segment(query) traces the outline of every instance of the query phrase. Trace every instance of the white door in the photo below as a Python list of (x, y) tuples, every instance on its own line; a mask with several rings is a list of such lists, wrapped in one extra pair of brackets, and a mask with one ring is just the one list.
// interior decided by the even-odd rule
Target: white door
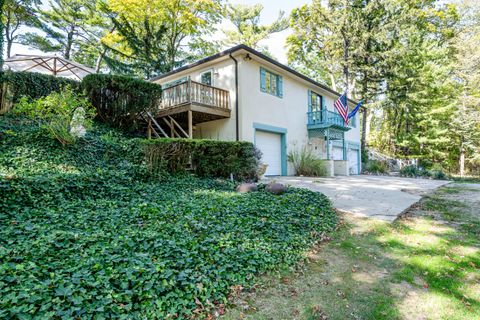
[(268, 164), (265, 175), (281, 175), (282, 170), (281, 169), (281, 135), (279, 134), (261, 131), (257, 130), (255, 134), (255, 142), (256, 146), (262, 153), (262, 162)]
[(333, 160), (343, 160), (343, 148), (341, 147), (333, 147)]
[(348, 159), (349, 169), (349, 173), (355, 175), (359, 174), (358, 169), (358, 150), (352, 149), (348, 149)]

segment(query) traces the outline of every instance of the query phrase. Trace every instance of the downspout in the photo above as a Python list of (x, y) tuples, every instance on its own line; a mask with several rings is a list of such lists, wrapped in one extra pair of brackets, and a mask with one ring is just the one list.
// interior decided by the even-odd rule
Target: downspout
[(234, 61), (235, 65), (235, 106), (236, 126), (236, 141), (239, 141), (239, 103), (238, 84), (238, 62), (232, 55), (232, 53), (228, 54), (233, 61)]

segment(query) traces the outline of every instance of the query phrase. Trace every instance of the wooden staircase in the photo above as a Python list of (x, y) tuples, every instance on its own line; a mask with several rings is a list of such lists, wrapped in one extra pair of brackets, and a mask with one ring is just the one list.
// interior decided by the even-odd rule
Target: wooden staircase
[(169, 115), (162, 117), (157, 120), (149, 111), (140, 114), (142, 118), (147, 124), (147, 136), (149, 139), (154, 138), (191, 138), (190, 136), (174, 118)]

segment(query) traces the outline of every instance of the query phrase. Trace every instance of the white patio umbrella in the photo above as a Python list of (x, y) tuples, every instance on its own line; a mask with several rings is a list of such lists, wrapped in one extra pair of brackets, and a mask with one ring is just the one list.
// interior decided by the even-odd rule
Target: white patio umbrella
[(88, 74), (95, 73), (94, 69), (88, 67), (55, 55), (52, 56), (26, 55), (17, 54), (12, 57), (5, 60), (4, 63), (4, 67), (8, 70), (38, 72), (40, 73), (80, 80)]

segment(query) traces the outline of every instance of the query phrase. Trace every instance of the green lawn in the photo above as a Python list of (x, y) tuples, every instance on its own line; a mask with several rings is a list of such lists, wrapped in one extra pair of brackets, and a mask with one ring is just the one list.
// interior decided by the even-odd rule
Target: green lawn
[(332, 231), (338, 219), (325, 196), (309, 191), (290, 189), (284, 195), (276, 196), (264, 191), (242, 194), (234, 192), (234, 184), (226, 181), (194, 178), (190, 176), (166, 178), (162, 181), (152, 181), (146, 174), (135, 141), (105, 128), (96, 126), (94, 132), (74, 145), (62, 147), (32, 124), (16, 118), (0, 118), (0, 318), (38, 319), (57, 318), (69, 319), (90, 318), (156, 319), (206, 317), (215, 310), (222, 310), (232, 289), (253, 287), (257, 274), (277, 272), (295, 265), (305, 257), (305, 253), (325, 232)]
[(344, 224), (332, 237), (331, 241), (316, 248), (310, 255), (310, 261), (300, 273), (287, 272), (278, 277), (264, 277), (262, 284), (255, 290), (238, 295), (224, 319), (430, 319), (467, 320), (480, 319), (480, 184), (453, 184), (438, 190), (433, 194), (424, 198), (419, 205), (411, 210), (409, 216), (391, 225), (366, 219), (345, 216)]

